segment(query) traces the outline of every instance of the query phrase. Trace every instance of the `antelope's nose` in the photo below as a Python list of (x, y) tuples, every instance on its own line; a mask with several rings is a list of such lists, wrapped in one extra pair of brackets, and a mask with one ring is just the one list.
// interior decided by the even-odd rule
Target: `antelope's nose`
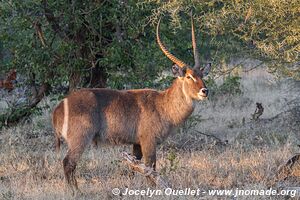
[(202, 88), (200, 91), (203, 95), (208, 96), (208, 89), (206, 88)]

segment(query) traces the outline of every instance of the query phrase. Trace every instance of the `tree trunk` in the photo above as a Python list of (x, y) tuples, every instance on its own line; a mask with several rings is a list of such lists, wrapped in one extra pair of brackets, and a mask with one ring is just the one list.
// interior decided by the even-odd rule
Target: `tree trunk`
[(76, 72), (72, 72), (69, 78), (69, 92), (72, 92), (78, 89), (79, 86), (80, 88), (81, 73), (77, 71)]
[[(69, 92), (72, 92), (78, 89), (79, 87), (80, 89), (82, 84), (84, 86), (82, 87), (95, 88), (104, 88), (106, 87), (107, 75), (105, 71), (104, 72), (105, 67), (99, 66), (97, 66), (91, 69), (89, 74), (87, 77), (83, 77), (82, 73), (78, 72), (74, 72), (70, 75), (69, 82)], [(82, 80), (82, 79), (84, 79), (83, 83)]]
[(31, 115), (35, 110), (39, 102), (43, 99), (45, 95), (47, 95), (51, 88), (49, 84), (47, 83), (43, 83), (38, 89), (36, 85), (32, 85), (32, 96), (27, 98), (31, 99), (30, 100), (29, 104), (25, 105), (19, 105), (21, 106), (16, 105), (15, 107), (9, 108), (7, 112), (3, 114), (0, 115), (0, 129), (4, 126), (8, 126), (16, 124), (23, 119)]
[(95, 68), (92, 68), (90, 75), (88, 78), (89, 82), (89, 87), (94, 88), (104, 88), (106, 87), (107, 75), (105, 71), (104, 72), (104, 67), (100, 66), (96, 66)]

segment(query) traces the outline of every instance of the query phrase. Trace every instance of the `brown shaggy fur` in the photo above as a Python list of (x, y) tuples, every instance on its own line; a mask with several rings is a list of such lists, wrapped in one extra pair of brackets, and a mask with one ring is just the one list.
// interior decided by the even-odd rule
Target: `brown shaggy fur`
[(131, 90), (90, 89), (82, 89), (71, 94), (58, 104), (53, 113), (52, 119), (56, 134), (56, 139), (57, 149), (59, 149), (60, 142), (60, 138), (64, 138), (68, 146), (68, 152), (63, 161), (64, 170), (67, 183), (77, 188), (77, 184), (74, 175), (77, 162), (86, 147), (93, 139), (98, 138), (100, 143), (119, 144), (129, 144), (133, 145), (133, 154), (139, 159), (143, 158), (146, 165), (155, 168), (156, 156), (156, 146), (158, 142), (163, 140), (171, 132), (173, 128), (186, 120), (189, 115), (193, 112), (195, 101), (205, 99), (207, 95), (206, 91), (203, 92), (205, 85), (201, 79), (201, 75), (188, 68), (183, 77), (179, 77), (173, 82), (172, 86), (164, 91), (158, 91), (149, 89)]

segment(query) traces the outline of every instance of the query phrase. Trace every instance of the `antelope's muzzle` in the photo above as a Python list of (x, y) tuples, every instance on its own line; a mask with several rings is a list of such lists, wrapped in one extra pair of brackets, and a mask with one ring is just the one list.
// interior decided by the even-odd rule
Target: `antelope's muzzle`
[(207, 88), (204, 88), (200, 89), (200, 90), (198, 94), (199, 100), (202, 100), (207, 99), (208, 95), (208, 89)]

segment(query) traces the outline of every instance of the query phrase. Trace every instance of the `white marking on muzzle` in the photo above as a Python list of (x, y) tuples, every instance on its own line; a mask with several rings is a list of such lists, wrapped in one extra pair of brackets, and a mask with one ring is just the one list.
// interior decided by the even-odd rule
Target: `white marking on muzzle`
[(69, 116), (69, 112), (68, 99), (66, 99), (68, 98), (64, 99), (64, 105), (63, 103), (64, 109), (64, 118), (62, 130), (62, 137), (66, 139), (67, 139), (68, 127)]
[(201, 100), (206, 100), (207, 98), (207, 96), (202, 96), (200, 92), (198, 94), (197, 92), (198, 99)]

